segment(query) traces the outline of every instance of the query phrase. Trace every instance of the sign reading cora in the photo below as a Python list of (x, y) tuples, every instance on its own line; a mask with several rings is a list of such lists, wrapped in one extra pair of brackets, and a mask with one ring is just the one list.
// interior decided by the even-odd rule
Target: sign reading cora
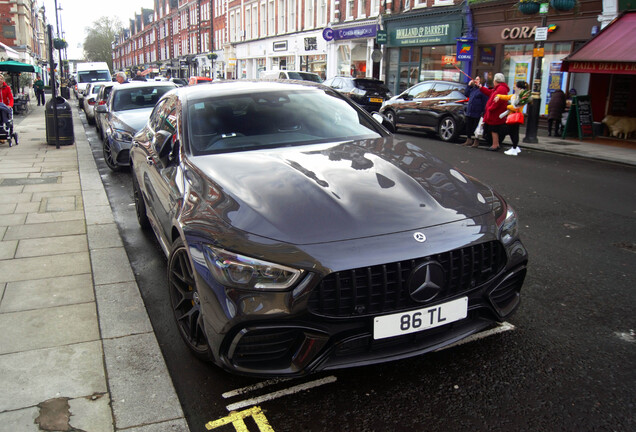
[(501, 33), (501, 38), (505, 40), (510, 39), (529, 39), (534, 38), (535, 33), (538, 26), (531, 27), (527, 27), (523, 26), (525, 27), (520, 27), (504, 28)]

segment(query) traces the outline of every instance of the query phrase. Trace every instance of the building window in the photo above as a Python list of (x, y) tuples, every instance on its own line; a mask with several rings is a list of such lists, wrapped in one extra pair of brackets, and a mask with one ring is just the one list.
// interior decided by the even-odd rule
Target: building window
[(313, 28), (314, 26), (314, 18), (315, 4), (315, 0), (305, 0), (305, 13), (304, 17), (305, 19), (304, 28), (306, 29)]
[(358, 0), (358, 19), (362, 18), (366, 18), (366, 8), (367, 0)]
[(286, 29), (285, 23), (286, 19), (285, 8), (285, 0), (279, 0), (278, 5), (278, 34), (281, 34), (285, 33)]
[(252, 8), (252, 33), (254, 38), (258, 38), (258, 9), (256, 3)]
[(261, 21), (260, 35), (264, 37), (267, 33), (267, 14), (266, 5), (263, 1), (260, 6), (261, 11), (260, 16), (261, 16), (260, 23)]
[(252, 38), (252, 34), (251, 13), (251, 7), (247, 7), (245, 11), (245, 31), (246, 39), (248, 40)]
[(454, 0), (434, 0), (433, 6), (451, 6), (454, 4)]
[(353, 17), (354, 11), (355, 0), (345, 0), (347, 1), (346, 6), (346, 20), (353, 20), (354, 16)]
[(321, 28), (322, 27), (326, 26), (327, 22), (327, 10), (328, 12), (327, 4), (328, 6), (327, 0), (318, 0), (319, 4), (318, 8), (318, 16), (317, 18), (318, 24)]
[(268, 34), (271, 35), (275, 34), (275, 5), (273, 0), (268, 1)]
[(296, 0), (288, 0), (288, 15), (289, 19), (288, 24), (288, 32), (292, 32), (296, 31), (296, 16), (297, 18), (296, 9)]

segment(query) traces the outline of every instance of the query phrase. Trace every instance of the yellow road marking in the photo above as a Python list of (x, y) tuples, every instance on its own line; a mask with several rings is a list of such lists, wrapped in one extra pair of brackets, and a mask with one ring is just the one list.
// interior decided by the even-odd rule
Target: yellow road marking
[(205, 426), (207, 430), (211, 430), (230, 424), (232, 424), (237, 432), (249, 432), (244, 421), (245, 418), (252, 417), (258, 427), (260, 432), (274, 432), (273, 428), (269, 425), (268, 421), (261, 408), (257, 406), (255, 406), (249, 409), (239, 412), (231, 412), (228, 416), (208, 423)]

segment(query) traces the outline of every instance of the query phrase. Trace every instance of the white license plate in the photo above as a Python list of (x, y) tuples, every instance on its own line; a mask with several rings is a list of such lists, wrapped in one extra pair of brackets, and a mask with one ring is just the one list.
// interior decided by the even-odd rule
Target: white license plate
[(375, 317), (374, 322), (374, 340), (412, 333), (444, 325), (466, 318), (468, 306), (468, 298), (464, 297), (452, 301), (429, 307), (411, 311), (382, 316)]

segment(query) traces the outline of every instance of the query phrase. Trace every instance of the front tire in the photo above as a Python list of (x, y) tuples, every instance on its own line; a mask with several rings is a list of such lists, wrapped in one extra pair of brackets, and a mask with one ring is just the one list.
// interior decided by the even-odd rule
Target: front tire
[(115, 172), (120, 171), (121, 167), (118, 165), (114, 156), (112, 153), (110, 141), (107, 136), (103, 143), (103, 154), (105, 162), (110, 169)]
[(397, 123), (396, 114), (391, 110), (387, 110), (384, 114), (388, 120), (389, 121), (393, 124), (394, 129), (397, 131)]
[(132, 174), (133, 192), (133, 196), (134, 200), (137, 219), (141, 229), (146, 230), (150, 228), (150, 222), (147, 215), (147, 210), (145, 202), (134, 172)]
[(438, 134), (441, 140), (446, 142), (450, 142), (456, 140), (459, 134), (456, 121), (452, 117), (448, 116), (442, 119), (439, 124), (438, 129)]
[(208, 361), (212, 359), (210, 349), (204, 329), (203, 319), (201, 309), (199, 295), (194, 278), (193, 269), (184, 241), (180, 238), (174, 242), (170, 253), (168, 267), (168, 276), (171, 304), (176, 323), (183, 340), (196, 357)]

